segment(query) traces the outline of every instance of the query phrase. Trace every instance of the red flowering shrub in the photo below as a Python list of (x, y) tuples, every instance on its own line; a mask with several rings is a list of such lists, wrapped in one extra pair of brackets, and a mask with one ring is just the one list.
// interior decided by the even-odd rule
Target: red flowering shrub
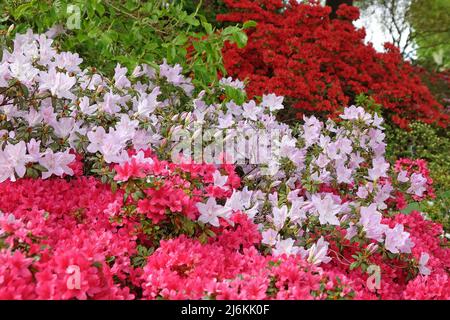
[(253, 20), (257, 22), (257, 26), (247, 31), (249, 39), (247, 47), (240, 49), (229, 43), (223, 50), (226, 69), (230, 75), (249, 80), (247, 91), (250, 97), (257, 96), (271, 92), (285, 96), (285, 101), (299, 112), (333, 115), (341, 111), (340, 107), (353, 104), (356, 96), (362, 93), (369, 94), (386, 109), (385, 115), (391, 117), (394, 122), (403, 127), (407, 126), (408, 120), (417, 119), (429, 123), (437, 123), (442, 126), (446, 126), (449, 119), (442, 106), (435, 100), (427, 87), (423, 84), (411, 65), (403, 60), (397, 48), (387, 43), (385, 53), (379, 53), (370, 45), (364, 45), (365, 31), (354, 27), (352, 21), (358, 18), (359, 13), (357, 8), (342, 5), (338, 11), (338, 19), (328, 19), (330, 8), (314, 4), (301, 4), (291, 0), (287, 6), (280, 0), (223, 0), (231, 12), (217, 16), (218, 21), (239, 22)]

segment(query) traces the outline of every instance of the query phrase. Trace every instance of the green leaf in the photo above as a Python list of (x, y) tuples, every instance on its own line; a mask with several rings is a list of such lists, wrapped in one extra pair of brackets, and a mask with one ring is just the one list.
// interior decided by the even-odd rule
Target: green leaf
[(256, 22), (252, 20), (247, 20), (249, 21), (244, 22), (243, 27), (244, 29), (253, 28), (251, 27), (256, 27), (257, 25), (257, 23)]
[(248, 38), (245, 32), (244, 32), (241, 31), (234, 34), (233, 35), (233, 39), (236, 43), (238, 47), (238, 48), (242, 48), (246, 46)]
[(200, 23), (199, 22), (195, 17), (194, 14), (192, 14), (190, 15), (185, 18), (185, 22), (186, 22), (191, 25), (195, 26), (199, 26)]
[(400, 211), (404, 214), (408, 214), (412, 212), (413, 211), (421, 211), (421, 207), (420, 203), (416, 202), (411, 202), (406, 208)]
[(173, 43), (176, 45), (184, 45), (188, 40), (188, 38), (185, 33), (184, 35), (183, 33), (181, 34), (180, 34), (174, 39)]

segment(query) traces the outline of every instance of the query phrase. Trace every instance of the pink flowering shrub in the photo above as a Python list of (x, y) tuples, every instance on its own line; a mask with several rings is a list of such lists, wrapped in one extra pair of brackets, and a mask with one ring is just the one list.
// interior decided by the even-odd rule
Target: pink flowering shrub
[(392, 167), (385, 159), (383, 118), (358, 106), (346, 107), (339, 121), (321, 122), (312, 115), (293, 128), (278, 122), (275, 115), (283, 109), (283, 97), (265, 94), (260, 101), (245, 101), (242, 82), (224, 78), (209, 91), (195, 95), (190, 80), (182, 75), (180, 67), (163, 64), (156, 68), (146, 65), (138, 66), (132, 73), (118, 65), (112, 80), (91, 69), (81, 71), (77, 54), (56, 51), (45, 36), (28, 33), (17, 36), (12, 48), (3, 52), (0, 71), (0, 298), (9, 299), (383, 299), (450, 299), (448, 243), (441, 226), (426, 220), (426, 213), (413, 212), (407, 216), (398, 212), (412, 201), (424, 201), (434, 196), (425, 162), (401, 159)]
[[(130, 264), (130, 258), (136, 251), (136, 243), (131, 225), (119, 229), (110, 224), (108, 212), (112, 204), (120, 200), (121, 193), (113, 194), (108, 186), (100, 183), (93, 178), (82, 177), (68, 181), (61, 179), (39, 180), (22, 179), (16, 182), (4, 182), (0, 184), (0, 210), (9, 214), (0, 216), (0, 258), (1, 262), (0, 299), (132, 299), (134, 296), (128, 287), (115, 282), (114, 278), (128, 281), (134, 272)], [(80, 289), (70, 290), (67, 285), (70, 274), (70, 266), (78, 266), (81, 276)]]

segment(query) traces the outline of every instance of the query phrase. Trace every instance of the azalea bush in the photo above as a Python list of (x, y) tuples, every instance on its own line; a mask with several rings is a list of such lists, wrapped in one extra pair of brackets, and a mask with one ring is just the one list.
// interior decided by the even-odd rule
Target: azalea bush
[(102, 1), (98, 0), (78, 1), (57, 0), (59, 1), (1, 1), (0, 6), (0, 32), (13, 34), (26, 32), (30, 27), (34, 32), (44, 33), (55, 40), (55, 44), (63, 50), (75, 52), (83, 56), (83, 66), (94, 66), (109, 75), (113, 74), (115, 65), (119, 63), (131, 69), (141, 63), (151, 64), (160, 63), (165, 58), (169, 63), (182, 65), (185, 73), (194, 73), (193, 81), (200, 88), (205, 88), (212, 82), (217, 80), (217, 72), (225, 74), (220, 51), (226, 41), (231, 41), (241, 47), (246, 44), (246, 35), (241, 27), (231, 26), (217, 31), (199, 12), (201, 2), (192, 8), (188, 7), (181, 1), (138, 1), (134, 0), (122, 1), (114, 0)]
[(387, 132), (387, 153), (392, 160), (401, 158), (405, 158), (426, 160), (435, 191), (436, 197), (430, 201), (425, 201), (420, 203), (411, 203), (407, 210), (418, 209), (424, 210), (435, 220), (440, 222), (448, 233), (450, 229), (450, 216), (449, 212), (450, 204), (450, 178), (448, 175), (450, 168), (450, 138), (448, 134), (448, 130), (439, 130), (427, 124), (419, 122), (411, 122), (409, 132), (398, 128), (390, 128)]
[(322, 121), (311, 115), (291, 127), (277, 121), (277, 114), (283, 111), (285, 98), (272, 93), (263, 95), (259, 101), (247, 100), (243, 81), (224, 78), (202, 91), (196, 89), (190, 77), (183, 75), (181, 66), (164, 62), (155, 65), (141, 64), (130, 70), (117, 63), (111, 78), (94, 68), (81, 68), (81, 58), (74, 53), (57, 51), (51, 38), (30, 32), (16, 36), (13, 43), (2, 52), (0, 71), (0, 298), (9, 299), (444, 299), (450, 298), (448, 242), (440, 225), (428, 220), (425, 212), (399, 213), (410, 203), (427, 201), (435, 197), (426, 162), (404, 159), (392, 165), (387, 161), (383, 118), (374, 111), (355, 106), (344, 108), (337, 120)]
[(223, 50), (225, 66), (230, 75), (248, 81), (247, 91), (250, 97), (255, 97), (272, 92), (284, 96), (289, 108), (282, 118), (290, 123), (297, 120), (303, 113), (335, 116), (341, 112), (343, 106), (355, 103), (357, 96), (362, 93), (369, 95), (382, 106), (382, 114), (397, 125), (405, 129), (411, 120), (415, 120), (446, 127), (449, 119), (448, 114), (423, 83), (412, 65), (404, 60), (396, 47), (390, 44), (385, 45), (386, 52), (382, 53), (376, 52), (373, 46), (364, 44), (365, 33), (364, 29), (358, 29), (351, 23), (359, 17), (358, 8), (342, 5), (337, 12), (338, 19), (329, 19), (330, 7), (320, 5), (316, 2), (307, 3), (295, 1), (267, 0), (223, 0), (230, 11), (217, 16), (218, 21), (237, 23), (252, 20), (257, 22), (257, 26), (248, 30), (248, 45), (241, 49), (229, 43)]

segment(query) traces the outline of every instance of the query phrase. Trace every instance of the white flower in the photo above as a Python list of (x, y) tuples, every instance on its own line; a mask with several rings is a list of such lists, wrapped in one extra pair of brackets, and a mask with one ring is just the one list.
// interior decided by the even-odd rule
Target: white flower
[(272, 246), (276, 244), (277, 242), (278, 231), (271, 229), (269, 229), (262, 232), (262, 243), (267, 245)]
[(58, 98), (75, 99), (75, 95), (69, 90), (76, 84), (76, 79), (73, 77), (71, 77), (64, 73), (58, 72), (53, 68), (46, 73), (41, 71), (40, 75), (40, 90), (49, 90), (53, 96), (55, 96)]
[(73, 170), (67, 166), (75, 160), (75, 155), (69, 153), (68, 149), (64, 152), (58, 152), (54, 153), (51, 149), (47, 149), (42, 158), (39, 160), (39, 164), (46, 168), (47, 170), (46, 172), (42, 172), (42, 179), (46, 179), (52, 175), (56, 175), (61, 177), (64, 174), (73, 175)]
[(273, 208), (273, 223), (275, 227), (276, 230), (278, 231), (282, 229), (288, 217), (288, 209), (286, 205), (285, 205), (280, 208), (276, 207)]
[(426, 190), (427, 179), (421, 174), (419, 173), (413, 173), (410, 177), (411, 186), (408, 188), (407, 192), (415, 195), (421, 197)]
[(74, 128), (75, 123), (75, 119), (66, 117), (62, 118), (60, 118), (53, 126), (56, 137), (57, 136), (60, 138), (64, 138), (70, 135), (72, 132)]
[(295, 241), (293, 239), (289, 238), (290, 239), (281, 240), (277, 241), (277, 242), (274, 249), (273, 250), (273, 255), (277, 256), (284, 255), (282, 254), (290, 255), (297, 254), (299, 248), (294, 246)]
[(244, 104), (243, 107), (243, 112), (242, 114), (244, 118), (255, 121), (257, 120), (257, 116), (259, 112), (258, 107), (257, 107), (255, 102), (253, 100), (249, 102)]
[(400, 172), (398, 174), (397, 180), (400, 182), (408, 182), (409, 180), (408, 176), (407, 175), (407, 171), (403, 170), (400, 170)]
[(394, 228), (390, 229), (389, 227), (385, 232), (386, 236), (385, 241), (385, 245), (386, 249), (393, 253), (410, 253), (411, 249), (414, 245), (410, 238), (410, 234), (404, 231), (404, 226), (401, 224), (396, 224)]
[(284, 108), (283, 103), (284, 97), (282, 96), (276, 96), (275, 94), (271, 93), (272, 94), (264, 95), (263, 94), (263, 99), (261, 105), (261, 106), (269, 108), (270, 111), (272, 112), (278, 110), (280, 110)]
[(94, 131), (89, 131), (87, 134), (88, 140), (89, 138), (90, 143), (87, 148), (88, 152), (94, 153), (100, 150), (102, 144), (106, 136), (106, 133), (104, 128), (102, 127), (98, 127), (93, 130)]
[(341, 211), (341, 206), (338, 204), (336, 204), (333, 198), (330, 194), (326, 194), (323, 200), (320, 195), (312, 195), (312, 203), (319, 215), (319, 220), (322, 225), (328, 223), (332, 225), (340, 225), (338, 218), (335, 216)]
[(332, 260), (327, 255), (329, 243), (325, 241), (323, 237), (322, 237), (316, 242), (318, 243), (313, 244), (308, 251), (308, 256), (307, 261), (312, 264), (318, 265), (321, 263), (327, 263)]
[(372, 168), (368, 170), (369, 178), (373, 181), (374, 181), (381, 177), (386, 177), (387, 175), (387, 171), (389, 167), (389, 163), (387, 163), (383, 157), (379, 157), (372, 160), (372, 162), (373, 168)]
[(222, 176), (218, 170), (214, 172), (213, 176), (214, 186), (224, 188), (226, 183), (228, 179), (228, 176)]
[(361, 217), (359, 222), (362, 225), (367, 237), (381, 242), (384, 232), (388, 226), (381, 224), (382, 217), (381, 213), (377, 211), (377, 204), (373, 202), (370, 206), (366, 207), (362, 206), (360, 212)]
[(425, 266), (428, 262), (430, 257), (428, 253), (426, 253), (422, 252), (419, 262), (419, 272), (423, 275), (430, 275), (431, 273), (431, 269)]
[(21, 83), (27, 84), (31, 83), (38, 74), (39, 70), (33, 67), (29, 60), (20, 56), (16, 57), (16, 58), (13, 63), (11, 63), (9, 67), (11, 76), (18, 79)]
[(31, 156), (27, 155), (27, 149), (25, 141), (21, 141), (15, 145), (8, 143), (3, 151), (0, 150), (0, 167), (1, 171), (0, 178), (0, 182), (2, 182), (9, 178), (13, 181), (17, 180), (15, 179), (14, 171), (20, 179), (25, 175), (26, 171), (26, 164), (32, 160)]
[(88, 115), (91, 115), (96, 112), (98, 108), (97, 104), (91, 105), (90, 105), (88, 97), (82, 97), (80, 100), (79, 107), (81, 112)]
[(33, 137), (27, 144), (27, 149), (32, 161), (37, 162), (38, 162), (41, 156), (40, 150), (40, 146), (41, 142), (40, 141), (36, 141)]
[(230, 86), (234, 88), (243, 90), (245, 87), (244, 83), (238, 79), (233, 80), (232, 76), (227, 78), (224, 78), (220, 79), (219, 83), (223, 85), (225, 85)]
[(127, 77), (126, 78), (127, 68), (121, 68), (120, 64), (117, 64), (114, 70), (115, 72), (114, 76), (115, 86), (120, 89), (126, 88), (130, 86), (131, 84)]
[(155, 87), (150, 94), (143, 93), (138, 101), (135, 102), (136, 107), (137, 111), (136, 113), (140, 116), (146, 118), (148, 118), (155, 110), (161, 103), (157, 100), (158, 96), (160, 93), (160, 89), (159, 87)]
[(217, 204), (215, 198), (211, 197), (205, 203), (197, 203), (196, 206), (200, 213), (198, 220), (199, 221), (204, 223), (208, 223), (216, 227), (220, 226), (218, 217), (228, 217), (229, 209), (224, 207)]

